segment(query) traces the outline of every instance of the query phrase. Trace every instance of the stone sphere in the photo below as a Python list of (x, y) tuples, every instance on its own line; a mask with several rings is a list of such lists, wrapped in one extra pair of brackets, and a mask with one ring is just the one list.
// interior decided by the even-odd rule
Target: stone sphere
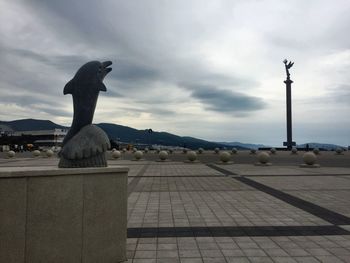
[(134, 154), (134, 156), (136, 160), (140, 160), (142, 158), (143, 154), (141, 151), (136, 151)]
[(298, 151), (296, 147), (292, 147), (291, 152), (294, 154), (296, 154)]
[(134, 154), (135, 152), (139, 150), (135, 147), (134, 147), (132, 151), (133, 151)]
[(270, 150), (271, 154), (276, 154), (276, 148), (271, 148)]
[(116, 148), (114, 148), (111, 150), (112, 152), (116, 151)]
[(51, 150), (47, 150), (46, 152), (46, 156), (49, 158), (53, 156), (54, 154), (55, 153)]
[(13, 158), (15, 156), (15, 152), (11, 150), (7, 152), (7, 156), (10, 158)]
[(220, 148), (215, 148), (214, 151), (217, 155), (218, 154), (220, 150), (218, 149)]
[(229, 162), (231, 157), (230, 153), (226, 151), (224, 151), (220, 153), (220, 160), (225, 163)]
[(41, 153), (39, 150), (34, 150), (32, 153), (34, 157), (39, 157)]
[(163, 161), (167, 159), (168, 157), (168, 152), (163, 150), (164, 151), (160, 151), (159, 154), (159, 159)]
[(236, 154), (238, 152), (237, 148), (233, 148), (232, 151), (233, 154)]
[(187, 159), (192, 162), (193, 162), (197, 159), (197, 155), (196, 152), (192, 151), (188, 151), (187, 154)]
[(320, 151), (317, 147), (313, 149), (313, 153), (317, 155), (321, 152)]
[(149, 148), (147, 146), (144, 150), (145, 153), (148, 153), (149, 152)]
[(122, 151), (124, 153), (128, 150), (125, 148), (123, 148)]
[(316, 155), (312, 152), (306, 152), (303, 156), (303, 160), (305, 164), (309, 165), (313, 165), (315, 164), (317, 159)]
[(256, 154), (256, 149), (251, 149), (250, 152), (252, 154)]
[(199, 154), (202, 154), (204, 150), (203, 148), (199, 148), (198, 151)]
[(343, 151), (344, 150), (340, 147), (337, 147), (335, 151), (336, 151), (337, 154), (341, 154)]
[(51, 146), (51, 150), (55, 153), (60, 151), (59, 150), (58, 147), (53, 146), (52, 148)]
[(112, 158), (117, 159), (121, 157), (121, 152), (117, 150), (113, 150), (115, 151), (112, 151)]
[(264, 164), (268, 163), (270, 159), (270, 155), (266, 152), (260, 152), (257, 157), (259, 162), (263, 164)]

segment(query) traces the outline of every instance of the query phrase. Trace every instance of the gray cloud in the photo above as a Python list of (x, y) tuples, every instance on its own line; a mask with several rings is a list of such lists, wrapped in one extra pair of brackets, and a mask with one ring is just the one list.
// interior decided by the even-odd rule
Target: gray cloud
[(336, 104), (340, 103), (344, 104), (349, 105), (350, 101), (350, 85), (346, 84), (341, 84), (343, 85), (338, 85), (338, 86), (330, 90), (327, 95), (324, 99), (332, 102)]
[(156, 70), (149, 66), (142, 64), (139, 62), (135, 62), (128, 59), (121, 58), (117, 58), (113, 66), (113, 70), (111, 74), (109, 75), (115, 79), (121, 81), (127, 81), (150, 80), (154, 80), (159, 78), (160, 76), (159, 71)]
[[(202, 84), (229, 88), (243, 86), (247, 87), (257, 84), (254, 79), (248, 79), (220, 73), (206, 67), (201, 60), (193, 56), (179, 60), (176, 56), (176, 52), (182, 52), (186, 42), (182, 41), (183, 35), (179, 35), (174, 43), (167, 42), (164, 34), (158, 34), (159, 30), (163, 30), (162, 24), (155, 21), (163, 17), (157, 14), (153, 20), (143, 11), (149, 5), (128, 5), (121, 1), (110, 3), (98, 4), (94, 1), (84, 1), (84, 8), (69, 1), (40, 2), (35, 0), (26, 2), (26, 7), (38, 16), (45, 24), (51, 30), (64, 42), (72, 41), (82, 43), (86, 50), (91, 50), (90, 54), (98, 54), (102, 57), (114, 61), (113, 69), (105, 81), (112, 84), (108, 86), (108, 93), (101, 96), (124, 97), (131, 97), (136, 101), (152, 104), (168, 101), (167, 95), (161, 96), (144, 96), (145, 92), (150, 95), (157, 83), (161, 83), (182, 89), (186, 91), (191, 84), (200, 82)], [(94, 59), (103, 60), (94, 57), (87, 52), (83, 54), (63, 55), (42, 54), (28, 49), (7, 49), (10, 53), (18, 58), (27, 58), (57, 69), (67, 76), (72, 76), (80, 66), (89, 60)], [(252, 111), (258, 109), (248, 98), (240, 107), (233, 107), (229, 110), (219, 107), (211, 108), (221, 112)], [(112, 15), (108, 4), (121, 7), (113, 10), (113, 18), (108, 15)], [(134, 18), (135, 25), (127, 24)], [(30, 89), (36, 89), (31, 85), (25, 85)], [(164, 12), (171, 13), (169, 9), (165, 8)], [(16, 86), (23, 86), (22, 82)], [(199, 34), (191, 31), (190, 34)], [(166, 20), (166, 24), (172, 22)], [(172, 46), (176, 43), (176, 47)]]
[(146, 106), (142, 108), (123, 107), (119, 107), (118, 109), (125, 111), (133, 112), (138, 114), (145, 113), (149, 113), (156, 116), (173, 116), (177, 114), (173, 111), (161, 108), (161, 107)]
[(220, 112), (226, 112), (231, 113), (235, 112), (242, 113), (263, 109), (265, 107), (265, 103), (259, 98), (228, 90), (219, 89), (215, 87), (211, 86), (192, 86), (192, 91), (191, 96), (201, 101), (207, 109)]

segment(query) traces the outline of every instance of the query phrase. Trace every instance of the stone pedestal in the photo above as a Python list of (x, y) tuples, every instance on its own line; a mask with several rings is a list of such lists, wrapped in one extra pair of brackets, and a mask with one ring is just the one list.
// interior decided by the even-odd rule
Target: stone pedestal
[(114, 166), (103, 168), (68, 168), (62, 169), (54, 167), (0, 167), (0, 262), (92, 262), (121, 262), (126, 260), (127, 214), (127, 178), (128, 168)]

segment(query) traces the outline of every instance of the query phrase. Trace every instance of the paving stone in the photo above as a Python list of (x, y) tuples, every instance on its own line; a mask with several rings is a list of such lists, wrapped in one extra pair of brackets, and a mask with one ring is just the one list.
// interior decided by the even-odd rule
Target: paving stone
[(156, 253), (155, 249), (154, 251), (147, 251), (139, 250), (135, 252), (135, 256), (133, 257), (138, 258), (144, 258), (142, 259), (148, 258), (152, 258), (150, 259), (156, 258)]
[(206, 249), (204, 250), (200, 250), (200, 252), (203, 258), (218, 258), (223, 257), (223, 255), (221, 251), (220, 250), (216, 250)]
[(273, 263), (272, 259), (271, 259), (268, 257), (248, 257), (249, 261), (252, 263)]
[(227, 263), (250, 263), (249, 259), (245, 257), (230, 257), (226, 258)]
[(178, 250), (158, 250), (157, 253), (157, 258), (177, 258), (179, 257), (178, 252)]
[(179, 254), (180, 258), (196, 258), (201, 257), (201, 255), (198, 249), (196, 250), (179, 250)]
[(197, 258), (182, 258), (180, 259), (181, 263), (203, 263), (203, 261), (201, 257)]
[(277, 263), (296, 263), (297, 261), (291, 257), (272, 257), (272, 260)]
[(308, 256), (310, 257), (296, 257), (295, 260), (299, 263), (319, 263), (319, 262), (316, 258), (312, 257)]
[(133, 259), (133, 261), (131, 262), (136, 263), (156, 263), (156, 259)]

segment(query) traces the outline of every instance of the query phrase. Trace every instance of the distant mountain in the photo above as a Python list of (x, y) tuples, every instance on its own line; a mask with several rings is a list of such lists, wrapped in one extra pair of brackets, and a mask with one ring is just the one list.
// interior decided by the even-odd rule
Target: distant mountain
[(317, 148), (327, 150), (334, 150), (339, 147), (342, 148), (346, 149), (346, 147), (338, 145), (333, 144), (329, 144), (321, 143), (309, 142), (311, 143), (307, 143), (303, 144), (297, 145), (297, 147), (306, 148), (306, 145), (308, 144), (310, 148)]
[(239, 148), (252, 149), (256, 149), (261, 148), (268, 147), (270, 146), (266, 146), (262, 144), (251, 144), (247, 143), (233, 142), (218, 142), (221, 144), (230, 145), (228, 146)]
[[(146, 130), (138, 130), (130, 127), (108, 123), (95, 124), (105, 131), (111, 140), (134, 143), (154, 144), (172, 146), (179, 146), (194, 149), (201, 147), (207, 149), (230, 147), (230, 145), (222, 143), (212, 142), (191, 137), (183, 137), (165, 132), (158, 132), (154, 131), (150, 133)], [(68, 128), (64, 126), (56, 124), (49, 120), (23, 119), (22, 120), (8, 121), (0, 121), (0, 125), (5, 125), (15, 131), (36, 130), (49, 130), (57, 128), (61, 129)], [(241, 145), (236, 148), (242, 149)]]
[(26, 119), (20, 119), (22, 120), (6, 121), (0, 121), (0, 125), (5, 125), (11, 128), (15, 131), (23, 131), (42, 130), (51, 130), (56, 128), (61, 129), (68, 128), (63, 126), (56, 124), (49, 120)]
[(125, 142), (138, 143), (153, 144), (173, 146), (179, 146), (194, 149), (201, 147), (205, 149), (212, 149), (218, 147), (220, 148), (229, 146), (222, 144), (185, 136), (185, 137), (178, 136), (170, 133), (164, 132), (158, 132), (154, 131), (150, 133), (146, 130), (139, 130), (125, 126), (115, 124), (105, 123), (96, 124), (106, 132), (110, 139)]

